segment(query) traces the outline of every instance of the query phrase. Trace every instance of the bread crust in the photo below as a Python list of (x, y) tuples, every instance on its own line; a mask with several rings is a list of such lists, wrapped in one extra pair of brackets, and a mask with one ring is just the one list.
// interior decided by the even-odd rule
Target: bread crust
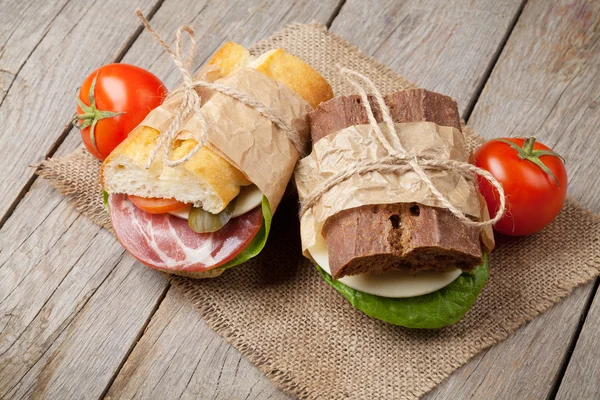
[[(182, 186), (180, 190), (170, 190), (168, 196), (154, 187), (150, 190), (141, 189), (137, 190), (123, 182), (113, 185), (113, 168), (134, 168), (141, 172), (159, 137), (159, 132), (151, 127), (137, 127), (107, 158), (100, 169), (101, 184), (108, 192), (121, 191), (125, 185), (131, 190), (125, 193), (148, 197), (171, 197), (183, 202), (202, 203), (206, 210), (215, 213), (222, 211), (239, 193), (240, 187), (252, 184), (242, 172), (208, 147), (203, 147), (185, 163), (176, 167), (162, 167), (162, 151), (158, 154), (148, 173), (147, 181), (152, 182), (155, 178), (167, 179)], [(333, 98), (332, 88), (321, 75), (301, 60), (280, 49), (276, 49), (261, 57), (260, 63), (256, 65), (256, 69), (273, 79), (282, 83), (298, 94), (314, 107), (321, 102)], [(212, 56), (208, 63), (217, 66), (221, 77), (231, 74), (247, 64), (250, 57), (248, 50), (241, 46), (232, 42), (227, 42)], [(170, 158), (178, 159), (188, 153), (198, 143), (193, 139), (177, 140)], [(195, 180), (204, 187), (208, 186), (213, 201), (209, 202), (204, 198), (194, 198), (187, 187)], [(107, 174), (108, 165), (111, 169), (111, 173)]]
[[(167, 176), (175, 184), (180, 184), (180, 190), (170, 193), (170, 197), (186, 203), (193, 202), (197, 200), (189, 197), (188, 177), (192, 176), (208, 185), (219, 199), (221, 203), (218, 209), (211, 209), (210, 212), (218, 212), (225, 208), (229, 202), (239, 194), (240, 187), (252, 184), (244, 174), (205, 145), (188, 161), (177, 167), (163, 166), (163, 153), (159, 152), (147, 174), (155, 176)], [(106, 175), (105, 168), (122, 165), (126, 168), (144, 169), (148, 158), (159, 136), (159, 132), (152, 128), (144, 126), (137, 128), (110, 154), (102, 165), (100, 172), (101, 183), (110, 193), (115, 191), (110, 182), (105, 182)], [(177, 159), (188, 153), (198, 143), (191, 138), (178, 143), (176, 148), (172, 152), (171, 159)], [(145, 197), (161, 197), (159, 193), (144, 193), (131, 191), (131, 193)]]
[(228, 75), (239, 69), (247, 64), (250, 58), (250, 54), (248, 50), (242, 46), (233, 42), (229, 41), (219, 48), (213, 55), (208, 62), (209, 65), (214, 65), (218, 66), (221, 77), (227, 76)]
[[(445, 271), (449, 266), (455, 266), (467, 272), (472, 270), (483, 261), (478, 229), (463, 224), (448, 210), (415, 203), (395, 203), (397, 204), (365, 205), (342, 211), (327, 219), (322, 232), (326, 239), (329, 255), (329, 265), (332, 277), (338, 279), (347, 275), (355, 275), (367, 273), (379, 273), (396, 269), (408, 270), (414, 272), (425, 270)], [(461, 126), (456, 102), (448, 96), (422, 89), (409, 89), (395, 92), (384, 97), (393, 121), (399, 123), (419, 121), (430, 121), (442, 126), (450, 126), (460, 130)], [(368, 123), (368, 117), (360, 96), (352, 95), (337, 98), (322, 105), (309, 114), (313, 143), (332, 133), (353, 125)], [(381, 110), (374, 98), (368, 97), (376, 121), (382, 122)]]
[(333, 98), (333, 91), (329, 84), (317, 71), (300, 59), (286, 52), (282, 49), (277, 49), (268, 53), (268, 55), (255, 69), (276, 80), (284, 84), (298, 94), (314, 108), (320, 104)]

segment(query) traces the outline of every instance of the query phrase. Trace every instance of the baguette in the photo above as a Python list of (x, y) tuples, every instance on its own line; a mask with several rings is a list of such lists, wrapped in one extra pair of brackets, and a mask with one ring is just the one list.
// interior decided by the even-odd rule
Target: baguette
[[(203, 147), (191, 158), (180, 166), (174, 167), (163, 165), (161, 151), (157, 156), (149, 169), (145, 169), (146, 161), (160, 135), (157, 130), (147, 127), (137, 127), (107, 158), (101, 167), (101, 182), (107, 193), (125, 193), (143, 197), (164, 198), (172, 198), (185, 203), (192, 203), (214, 214), (220, 213), (239, 192), (241, 187), (252, 184), (244, 174), (208, 147)], [(331, 87), (317, 72), (301, 60), (280, 49), (271, 50), (252, 62), (248, 51), (241, 46), (230, 42), (223, 46), (211, 59), (208, 63), (218, 67), (220, 77), (233, 73), (241, 68), (249, 66), (292, 89), (314, 107), (321, 102), (333, 97)], [(175, 160), (188, 153), (197, 143), (194, 139), (177, 140), (172, 155)]]

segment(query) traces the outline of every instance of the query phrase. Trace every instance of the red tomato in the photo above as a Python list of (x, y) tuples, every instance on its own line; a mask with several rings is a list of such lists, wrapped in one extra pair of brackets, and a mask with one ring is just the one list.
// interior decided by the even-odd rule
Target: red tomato
[[(565, 200), (567, 189), (567, 176), (563, 161), (560, 156), (541, 143), (535, 142), (535, 138), (506, 138), (490, 140), (477, 149), (475, 156), (475, 165), (488, 171), (501, 183), (505, 192), (507, 207), (503, 218), (494, 225), (494, 230), (507, 235), (518, 236), (531, 234), (539, 231), (549, 224), (559, 213)], [(491, 214), (499, 209), (499, 197), (495, 188), (486, 180), (479, 177), (480, 190), (485, 199)]]
[(174, 199), (154, 198), (146, 198), (132, 195), (128, 195), (128, 199), (137, 207), (143, 211), (152, 214), (162, 214), (179, 209), (187, 205)]
[(161, 81), (153, 74), (137, 66), (125, 64), (109, 64), (101, 67), (89, 75), (84, 81), (80, 89), (77, 110), (78, 114), (73, 123), (81, 130), (83, 142), (90, 153), (100, 160), (104, 160), (116, 146), (124, 140), (127, 136), (147, 115), (150, 111), (160, 105), (168, 93)]

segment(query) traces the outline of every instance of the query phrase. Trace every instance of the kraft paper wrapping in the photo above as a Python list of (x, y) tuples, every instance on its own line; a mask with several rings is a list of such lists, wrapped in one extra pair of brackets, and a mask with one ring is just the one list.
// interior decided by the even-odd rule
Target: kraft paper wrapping
[[(238, 267), (227, 270), (220, 278), (197, 280), (173, 276), (176, 300), (182, 304), (188, 301), (195, 306), (209, 326), (232, 345), (288, 395), (304, 399), (383, 399), (416, 400), (444, 380), (454, 371), (485, 349), (505, 339), (519, 328), (550, 308), (580, 285), (591, 282), (600, 272), (600, 216), (584, 209), (569, 196), (562, 211), (554, 222), (537, 234), (522, 238), (499, 236), (497, 249), (490, 256), (491, 276), (482, 294), (467, 315), (458, 324), (439, 330), (411, 330), (392, 325), (369, 317), (357, 310), (340, 294), (324, 282), (310, 261), (299, 255), (300, 243), (296, 204), (292, 201), (281, 202), (279, 217), (274, 219), (269, 242), (261, 255)], [(293, 24), (256, 45), (251, 50), (255, 56), (275, 48), (282, 48), (308, 62), (329, 81), (337, 96), (353, 94), (355, 89), (338, 75), (337, 64), (356, 70), (368, 76), (384, 94), (416, 86), (358, 50), (347, 42), (318, 25)], [(73, 206), (93, 222), (111, 230), (111, 222), (103, 205), (98, 173), (100, 162), (83, 149), (79, 148), (68, 156), (43, 160), (38, 173), (63, 194)], [(484, 140), (465, 124), (462, 129), (469, 152)], [(132, 356), (144, 352), (146, 347), (137, 346)]]
[[(315, 244), (327, 219), (341, 211), (365, 205), (417, 202), (428, 206), (443, 207), (416, 173), (409, 168), (405, 171), (389, 172), (372, 172), (361, 175), (356, 175), (336, 186), (322, 196), (318, 202), (301, 217), (301, 237), (303, 254), (310, 258), (307, 250)], [(376, 160), (387, 156), (388, 152), (372, 132), (372, 127), (368, 124), (352, 126), (326, 136), (313, 145), (312, 154), (299, 161), (295, 174), (295, 180), (301, 202), (306, 200), (321, 184), (339, 172), (353, 167), (358, 160)], [(408, 154), (444, 160), (452, 159), (467, 162), (467, 156), (463, 134), (454, 127), (440, 126), (430, 122), (395, 123), (398, 138)], [(428, 173), (434, 185), (462, 212), (479, 220), (488, 217), (482, 209), (474, 182), (457, 173), (444, 170), (429, 170)], [(388, 135), (386, 124), (379, 124), (384, 134)]]
[[(285, 134), (267, 118), (254, 109), (226, 95), (208, 90), (200, 90), (204, 100), (201, 110), (208, 127), (207, 146), (244, 173), (247, 178), (260, 189), (269, 201), (271, 209), (274, 213), (290, 179), (299, 156), (298, 152)], [(207, 66), (196, 76), (209, 82), (213, 81), (239, 90), (265, 105), (271, 107), (290, 126), (295, 128), (303, 143), (307, 143), (309, 130), (307, 115), (312, 108), (303, 98), (281, 83), (251, 68), (244, 68), (230, 75), (216, 79), (218, 73), (213, 66)], [(140, 125), (151, 127), (163, 133), (168, 128), (183, 98), (183, 93), (176, 93), (170, 97), (160, 106), (152, 111)], [(195, 112), (184, 122), (177, 139), (197, 138), (202, 126), (200, 116)], [(152, 165), (163, 162), (159, 152)], [(160, 166), (165, 170), (173, 167)]]

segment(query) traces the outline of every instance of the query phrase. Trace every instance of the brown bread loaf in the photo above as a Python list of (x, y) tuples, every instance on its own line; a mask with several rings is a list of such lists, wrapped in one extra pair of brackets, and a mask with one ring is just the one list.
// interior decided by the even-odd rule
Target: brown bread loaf
[[(469, 272), (483, 261), (478, 229), (465, 226), (447, 210), (415, 203), (399, 203), (384, 205), (367, 205), (343, 211), (329, 218), (324, 225), (323, 232), (327, 242), (331, 274), (335, 280), (344, 276), (373, 272), (383, 272), (395, 269), (408, 269), (414, 272), (425, 270), (444, 270), (454, 266)], [(422, 89), (412, 89), (393, 93), (385, 98), (394, 122), (428, 121), (444, 126), (451, 126), (461, 130), (457, 104), (449, 97)], [(313, 143), (334, 132), (352, 125), (368, 123), (367, 114), (359, 96), (345, 96), (335, 98), (322, 104), (309, 114)], [(381, 122), (381, 113), (374, 100), (369, 97), (376, 121)]]

